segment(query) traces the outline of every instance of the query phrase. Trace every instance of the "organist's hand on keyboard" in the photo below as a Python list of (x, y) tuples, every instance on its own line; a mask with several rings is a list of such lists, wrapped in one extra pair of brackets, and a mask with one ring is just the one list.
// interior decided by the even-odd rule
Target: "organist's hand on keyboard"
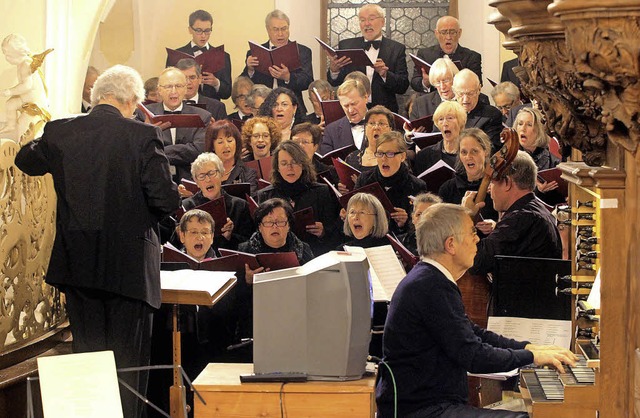
[(558, 370), (559, 372), (564, 373), (564, 369), (563, 364), (567, 364), (575, 367), (576, 362), (578, 359), (576, 355), (569, 350), (557, 346), (528, 344), (525, 348), (533, 353), (534, 357), (534, 364), (537, 366), (551, 366)]

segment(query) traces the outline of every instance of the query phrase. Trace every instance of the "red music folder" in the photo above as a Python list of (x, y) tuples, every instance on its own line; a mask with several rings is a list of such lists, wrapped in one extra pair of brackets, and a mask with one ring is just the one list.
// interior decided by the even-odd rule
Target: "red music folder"
[(220, 248), (219, 251), (224, 256), (236, 254), (240, 259), (242, 263), (248, 264), (249, 268), (253, 270), (262, 267), (271, 271), (294, 267), (298, 267), (299, 263), (295, 252), (269, 253), (252, 254), (235, 250), (225, 249)]
[(340, 119), (345, 116), (345, 112), (340, 103), (339, 100), (327, 100), (323, 101), (320, 96), (316, 88), (314, 88), (313, 91), (317, 98), (320, 103), (322, 109), (325, 126), (335, 121)]
[[(216, 199), (209, 201), (192, 209), (199, 209), (209, 213), (212, 217), (215, 223), (214, 236), (222, 233), (221, 228), (226, 224), (227, 220), (227, 215), (224, 200), (224, 196), (221, 196)], [(184, 208), (180, 207), (176, 212), (176, 217), (178, 221), (179, 221), (185, 212)]]
[(303, 238), (306, 233), (306, 226), (311, 225), (315, 225), (315, 221), (313, 209), (312, 207), (308, 207), (297, 211), (293, 213), (294, 225), (294, 232), (297, 237)]
[(357, 193), (368, 193), (374, 195), (381, 203), (388, 215), (391, 213), (395, 212), (395, 208), (382, 188), (379, 183), (375, 182), (354, 190), (343, 195), (339, 192), (337, 188), (330, 183), (326, 178), (322, 179), (327, 183), (338, 199), (338, 200), (342, 207), (346, 209), (350, 198)]
[(280, 47), (273, 49), (269, 49), (259, 44), (249, 41), (250, 52), (252, 56), (258, 58), (259, 64), (255, 69), (257, 71), (270, 76), (269, 67), (274, 66), (279, 66), (284, 65), (291, 71), (297, 70), (301, 65), (297, 43), (296, 41), (292, 41)]
[(409, 55), (413, 62), (417, 70), (418, 69), (424, 69), (428, 75), (430, 70), (431, 66), (432, 65), (428, 63), (415, 55), (410, 53)]
[(338, 58), (347, 57), (351, 60), (351, 65), (358, 66), (369, 66), (373, 67), (374, 64), (369, 57), (365, 53), (364, 49), (349, 49), (337, 50), (333, 48), (329, 45), (322, 41), (316, 37), (315, 39), (319, 42), (320, 46), (325, 50), (328, 55), (334, 56)]
[(263, 158), (259, 160), (253, 160), (244, 162), (245, 165), (255, 171), (259, 179), (263, 179), (270, 183), (270, 177), (272, 169), (272, 156), (268, 156)]
[(255, 212), (258, 207), (258, 205), (254, 198), (252, 197), (247, 193), (245, 196), (245, 200), (247, 201), (250, 214), (252, 218), (255, 218)]
[(244, 199), (246, 195), (250, 193), (250, 189), (251, 187), (250, 183), (246, 183), (234, 183), (222, 184), (221, 187), (225, 192), (232, 196), (237, 197), (241, 199)]
[(170, 243), (163, 244), (162, 257), (162, 262), (176, 262), (187, 263), (191, 269), (196, 270), (219, 271), (237, 271), (240, 259), (237, 255), (230, 255), (218, 258), (207, 258), (200, 261), (179, 250)]
[(261, 178), (259, 178), (257, 182), (258, 182), (258, 190), (261, 190), (271, 185), (272, 184), (268, 181)]
[(198, 114), (169, 114), (155, 115), (146, 107), (141, 103), (136, 106), (146, 115), (146, 116), (151, 124), (170, 122), (172, 128), (179, 128), (190, 127), (197, 128), (206, 127), (203, 121)]
[(421, 149), (423, 149), (436, 143), (442, 140), (442, 132), (414, 132), (412, 138), (413, 142)]
[(441, 185), (448, 180), (454, 177), (456, 171), (443, 160), (440, 160), (417, 176), (425, 182), (427, 186), (427, 191), (437, 194)]
[(386, 238), (387, 237), (391, 245), (397, 253), (405, 264), (412, 267), (419, 261), (419, 257), (415, 255), (410, 251), (398, 240), (390, 234), (386, 234)]
[(195, 194), (200, 190), (196, 183), (194, 181), (183, 178), (181, 180), (181, 184), (190, 192), (194, 194)]
[(204, 72), (214, 73), (224, 68), (225, 66), (225, 57), (224, 44), (217, 47), (211, 47), (205, 52), (195, 55), (190, 54), (172, 49), (166, 47), (167, 55), (167, 61), (170, 66), (175, 66), (180, 59), (189, 58), (194, 59), (201, 67), (201, 71)]
[(405, 123), (407, 124), (409, 129), (412, 130), (417, 129), (424, 126), (424, 132), (431, 132), (433, 128), (433, 115), (428, 115), (414, 120), (410, 120), (402, 115), (392, 112), (394, 116), (394, 121), (396, 125), (396, 129), (402, 129)]
[(568, 182), (561, 177), (562, 171), (556, 168), (549, 169), (538, 171), (538, 179), (544, 182), (556, 181), (558, 185), (558, 192), (562, 194), (562, 196), (566, 198), (568, 195)]
[(340, 158), (332, 158), (332, 163), (341, 182), (347, 189), (351, 190), (355, 187), (355, 183), (352, 177), (353, 175), (358, 176), (362, 173), (361, 172), (348, 164)]
[(339, 158), (343, 160), (352, 152), (356, 150), (357, 148), (354, 143), (349, 145), (335, 149), (323, 155), (316, 152), (313, 158), (327, 165), (331, 165), (334, 158)]

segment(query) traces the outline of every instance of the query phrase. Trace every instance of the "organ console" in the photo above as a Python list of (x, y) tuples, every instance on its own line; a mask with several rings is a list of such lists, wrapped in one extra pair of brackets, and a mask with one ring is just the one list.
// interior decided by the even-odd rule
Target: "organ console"
[[(558, 166), (569, 183), (570, 201), (575, 202), (573, 206), (562, 209), (571, 213), (570, 219), (571, 259), (575, 260), (570, 275), (556, 277), (557, 288), (556, 293), (572, 299), (576, 311), (572, 321), (574, 339), (572, 345), (580, 360), (577, 367), (569, 368), (564, 374), (548, 369), (534, 369), (522, 370), (520, 384), (523, 397), (531, 418), (577, 418), (602, 416), (603, 412), (613, 410), (609, 399), (622, 397), (624, 386), (616, 383), (627, 366), (624, 323), (619, 320), (625, 313), (619, 299), (620, 289), (617, 280), (623, 276), (629, 260), (624, 249), (629, 240), (619, 226), (624, 224), (624, 213), (625, 173), (618, 170), (600, 167), (589, 167), (582, 163), (563, 163)], [(597, 273), (600, 277), (600, 306), (595, 307), (585, 300), (592, 290)], [(601, 240), (604, 233), (610, 237), (609, 245)]]

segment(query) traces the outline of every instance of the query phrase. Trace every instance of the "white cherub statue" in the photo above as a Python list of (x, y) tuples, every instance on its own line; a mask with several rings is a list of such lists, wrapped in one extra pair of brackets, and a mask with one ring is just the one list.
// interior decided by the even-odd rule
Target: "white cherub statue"
[(44, 58), (51, 50), (32, 56), (24, 38), (17, 34), (10, 34), (2, 42), (2, 52), (9, 63), (16, 66), (18, 82), (14, 87), (0, 91), (0, 97), (8, 97), (6, 104), (6, 122), (0, 128), (0, 134), (18, 133), (11, 136), (16, 140), (28, 127), (25, 120), (24, 127), (20, 119), (20, 113), (24, 113), (32, 119), (36, 116), (39, 120), (48, 119), (46, 91), (42, 74), (39, 69)]

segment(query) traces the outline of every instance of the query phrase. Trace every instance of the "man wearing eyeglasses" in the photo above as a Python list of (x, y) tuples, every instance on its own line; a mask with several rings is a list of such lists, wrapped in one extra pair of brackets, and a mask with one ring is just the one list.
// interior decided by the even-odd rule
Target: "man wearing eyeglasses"
[(205, 105), (205, 109), (212, 115), (212, 122), (225, 119), (226, 117), (226, 108), (224, 104), (218, 100), (200, 94), (200, 88), (202, 80), (202, 75), (200, 67), (194, 59), (186, 58), (187, 59), (182, 59), (176, 63), (176, 67), (182, 71), (186, 77), (187, 82), (185, 98), (185, 103), (191, 105)]
[(409, 86), (408, 71), (406, 61), (405, 45), (382, 35), (382, 29), (385, 24), (385, 13), (383, 8), (378, 5), (369, 4), (362, 7), (358, 13), (361, 32), (363, 36), (341, 40), (338, 45), (338, 49), (364, 49), (366, 53), (374, 64), (374, 66), (359, 67), (351, 64), (351, 60), (345, 57), (338, 59), (330, 57), (331, 63), (327, 73), (327, 80), (333, 86), (339, 86), (344, 82), (346, 75), (354, 71), (360, 71), (366, 74), (371, 83), (371, 93), (370, 102), (372, 106), (381, 105), (394, 112), (398, 112), (398, 106), (396, 94), (404, 94)]
[[(177, 50), (194, 56), (197, 56), (213, 47), (209, 44), (209, 39), (212, 33), (213, 21), (212, 15), (208, 12), (203, 10), (197, 10), (189, 15), (189, 25), (188, 30), (193, 39), (190, 42)], [(225, 52), (225, 67), (215, 73), (203, 72), (202, 77), (201, 93), (206, 96), (219, 100), (228, 99), (231, 94), (231, 66), (230, 55)], [(169, 67), (169, 61), (167, 60), (166, 66)]]
[[(480, 81), (482, 77), (481, 54), (458, 44), (462, 33), (458, 19), (451, 16), (443, 16), (437, 21), (436, 28), (434, 32), (439, 44), (418, 50), (416, 55), (427, 63), (432, 64), (436, 59), (446, 57), (455, 62), (459, 61), (462, 68), (467, 68), (477, 74)], [(420, 68), (416, 66), (411, 81), (411, 85), (414, 90), (418, 92), (430, 92), (432, 87), (429, 80), (429, 74)]]
[(174, 180), (178, 184), (182, 178), (191, 179), (190, 166), (197, 156), (204, 151), (204, 143), (206, 128), (211, 122), (211, 114), (207, 111), (184, 103), (187, 87), (187, 78), (183, 72), (174, 67), (168, 67), (160, 74), (158, 84), (158, 93), (162, 102), (149, 104), (147, 108), (155, 115), (169, 114), (198, 114), (206, 127), (198, 128), (172, 128), (168, 122), (163, 123), (158, 126), (163, 130), (162, 135), (165, 153), (170, 163)]
[(500, 134), (502, 130), (502, 115), (498, 109), (490, 105), (479, 100), (481, 86), (477, 75), (469, 69), (463, 69), (454, 76), (453, 83), (453, 90), (457, 101), (464, 108), (467, 113), (467, 119), (465, 128), (478, 128), (484, 131), (489, 137), (492, 143), (492, 152), (494, 153), (501, 148)]
[[(254, 70), (259, 63), (258, 58), (251, 55), (251, 51), (247, 51), (246, 65), (241, 75), (249, 77), (256, 84), (261, 84), (274, 89), (280, 87), (286, 87), (294, 92), (298, 100), (298, 105), (302, 114), (306, 114), (307, 110), (303, 99), (302, 92), (305, 91), (313, 80), (312, 53), (310, 49), (302, 44), (298, 43), (298, 50), (301, 67), (295, 70), (291, 70), (284, 65), (276, 66), (270, 66), (268, 75)], [(261, 45), (269, 49), (274, 49), (288, 44), (290, 35), (290, 19), (285, 13), (279, 10), (274, 10), (267, 15), (265, 19), (265, 24), (269, 40)]]

